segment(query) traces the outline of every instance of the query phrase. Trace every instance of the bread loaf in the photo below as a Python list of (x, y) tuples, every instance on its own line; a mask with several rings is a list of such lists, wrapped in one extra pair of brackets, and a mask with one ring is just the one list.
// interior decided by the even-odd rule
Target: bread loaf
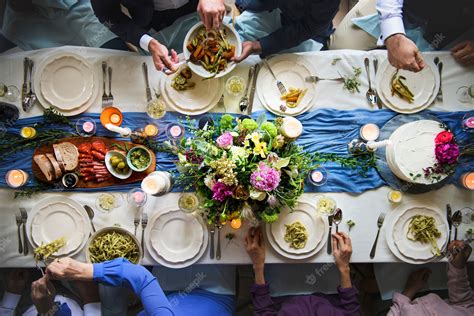
[(69, 142), (65, 142), (53, 145), (55, 155), (59, 163), (62, 164), (65, 172), (69, 172), (73, 171), (78, 167), (79, 161), (79, 153), (77, 147), (73, 144)]
[(40, 154), (42, 155), (36, 155), (33, 157), (35, 162), (38, 166), (47, 180), (51, 182), (54, 178), (54, 170), (52, 164), (48, 158), (44, 155)]
[(50, 161), (52, 165), (54, 171), (54, 175), (55, 179), (59, 179), (62, 175), (62, 172), (60, 166), (58, 162), (52, 154), (48, 153), (46, 155), (47, 157)]

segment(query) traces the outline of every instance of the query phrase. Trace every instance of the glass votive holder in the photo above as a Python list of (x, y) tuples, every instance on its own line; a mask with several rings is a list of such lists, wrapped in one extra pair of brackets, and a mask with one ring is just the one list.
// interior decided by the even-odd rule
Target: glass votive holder
[(140, 188), (134, 188), (129, 191), (127, 195), (127, 199), (128, 203), (133, 205), (137, 207), (140, 207), (146, 204), (147, 198), (147, 194)]
[(468, 190), (474, 190), (474, 171), (470, 171), (465, 173), (460, 177), (460, 183), (462, 186), (463, 187)]
[(184, 137), (185, 131), (184, 127), (181, 124), (177, 123), (171, 123), (166, 126), (166, 134), (169, 140), (176, 141)]
[(316, 186), (320, 186), (324, 185), (327, 181), (328, 175), (328, 171), (323, 167), (319, 167), (310, 171), (308, 175), (308, 181), (312, 184)]
[(359, 133), (361, 139), (367, 142), (368, 141), (375, 141), (379, 136), (380, 132), (379, 128), (376, 124), (370, 123), (362, 126)]
[(18, 100), (20, 95), (20, 93), (19, 89), (15, 86), (12, 85), (8, 86), (2, 83), (0, 83), (0, 97), (4, 98), (9, 101), (12, 102), (14, 102)]
[(461, 124), (462, 129), (467, 132), (474, 133), (474, 111), (469, 111), (471, 112), (466, 113), (463, 117)]
[(245, 88), (245, 82), (243, 78), (239, 76), (231, 76), (231, 77), (227, 79), (225, 86), (226, 92), (230, 95), (236, 97), (240, 96), (243, 92)]
[(146, 137), (152, 138), (156, 137), (159, 133), (159, 128), (157, 124), (153, 123), (148, 123), (143, 129), (143, 131)]
[(18, 188), (23, 186), (27, 183), (29, 179), (29, 175), (24, 171), (20, 169), (12, 169), (14, 170), (9, 170), (6, 174), (5, 178), (7, 185), (11, 188)]
[(89, 137), (95, 135), (96, 131), (96, 125), (95, 121), (91, 118), (81, 118), (77, 121), (76, 126), (76, 130), (78, 134), (84, 137)]

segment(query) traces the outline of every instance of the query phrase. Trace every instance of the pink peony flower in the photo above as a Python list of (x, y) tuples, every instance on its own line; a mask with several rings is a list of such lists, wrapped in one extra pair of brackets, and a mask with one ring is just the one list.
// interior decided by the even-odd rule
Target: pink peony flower
[(258, 169), (251, 174), (250, 181), (253, 187), (257, 189), (257, 190), (269, 192), (277, 188), (280, 182), (280, 174), (277, 170), (266, 165), (265, 163), (261, 162), (259, 165)]
[(435, 154), (436, 158), (440, 164), (452, 164), (456, 163), (459, 156), (459, 148), (457, 144), (453, 143), (447, 143), (445, 144), (440, 144), (436, 145), (435, 150)]
[(438, 134), (435, 139), (435, 144), (445, 144), (450, 143), (453, 139), (453, 135), (451, 132), (447, 131), (443, 131)]
[(225, 149), (229, 149), (233, 144), (233, 137), (230, 132), (226, 132), (220, 136), (216, 139), (216, 143), (219, 148)]
[(227, 197), (232, 195), (233, 191), (231, 187), (221, 182), (216, 182), (212, 187), (213, 196), (212, 199), (220, 202), (224, 202)]

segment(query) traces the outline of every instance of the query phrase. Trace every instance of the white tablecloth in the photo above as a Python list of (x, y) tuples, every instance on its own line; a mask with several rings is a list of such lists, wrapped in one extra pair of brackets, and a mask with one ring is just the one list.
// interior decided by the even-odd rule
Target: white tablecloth
[[(131, 53), (88, 48), (65, 47), (56, 49), (51, 49), (0, 56), (0, 75), (4, 83), (8, 85), (13, 84), (20, 87), (22, 82), (22, 61), (25, 56), (32, 58), (37, 64), (44, 58), (61, 50), (66, 50), (80, 54), (95, 65), (100, 79), (101, 77), (100, 63), (105, 59), (113, 69), (113, 84), (112, 88), (116, 105), (123, 111), (144, 111), (146, 103), (141, 63), (146, 60), (149, 70), (151, 87), (157, 87), (162, 74), (154, 71), (151, 59)], [(379, 212), (389, 212), (396, 207), (387, 200), (388, 186), (357, 195), (338, 193), (327, 194), (336, 199), (338, 206), (344, 210), (344, 222), (351, 218), (356, 224), (350, 232), (354, 248), (352, 262), (399, 262), (390, 251), (386, 245), (383, 228), (380, 237), (376, 256), (373, 260), (369, 260), (369, 253), (377, 231), (376, 223)], [(21, 266), (34, 266), (32, 256), (25, 257), (17, 253), (16, 225), (14, 215), (20, 206), (29, 209), (39, 200), (59, 193), (39, 194), (30, 199), (13, 200), (13, 191), (0, 189), (0, 267)], [(317, 69), (316, 76), (337, 76), (339, 72), (344, 75), (351, 75), (353, 66), (363, 67), (363, 58), (370, 55), (376, 57), (382, 62), (385, 57), (385, 51), (362, 52), (345, 50), (308, 53), (302, 55)], [(474, 83), (474, 69), (460, 67), (448, 53), (427, 54), (425, 58), (434, 58), (435, 54), (444, 62), (443, 89), (445, 103), (436, 103), (429, 109), (445, 111), (455, 111), (472, 110), (472, 104), (464, 104), (457, 101), (456, 90), (461, 86)], [(339, 109), (370, 108), (365, 99), (365, 92), (367, 88), (367, 77), (363, 69), (361, 77), (361, 94), (352, 94), (342, 89), (340, 84), (329, 82), (320, 82), (316, 87), (316, 98), (313, 108), (329, 107)], [(236, 231), (226, 226), (222, 232), (222, 259), (218, 261), (209, 259), (208, 251), (197, 263), (201, 264), (249, 264), (250, 260), (243, 246), (243, 237), (247, 230), (245, 226)], [(404, 195), (404, 203), (417, 202), (428, 202), (438, 204), (443, 211), (447, 202), (455, 209), (474, 204), (474, 194), (470, 191), (459, 189), (451, 184), (442, 189), (419, 195)], [(97, 229), (116, 224), (133, 231), (133, 222), (134, 212), (125, 204), (121, 207), (107, 214), (96, 211), (95, 225)], [(169, 194), (159, 198), (150, 198), (144, 210), (149, 213), (158, 212), (164, 204), (177, 203), (177, 194)], [(99, 193), (61, 193), (84, 204), (95, 205), (95, 200)], [(253, 57), (237, 67), (232, 74), (238, 74), (246, 78), (249, 65), (258, 61), (258, 57)], [(277, 255), (271, 248), (267, 247), (267, 263), (295, 262)], [(324, 250), (305, 262), (333, 262), (332, 257)], [(237, 99), (226, 98), (226, 107), (228, 112), (238, 112)], [(43, 114), (42, 110), (38, 105), (30, 112), (21, 114), (21, 118)], [(230, 231), (235, 232), (237, 239), (228, 244), (224, 236)], [(100, 96), (89, 111), (100, 112)], [(156, 264), (147, 253), (142, 264)], [(335, 66), (331, 66), (331, 61), (337, 57), (343, 58)], [(254, 110), (261, 109), (257, 95)], [(347, 231), (347, 224), (340, 224), (341, 231)], [(466, 225), (461, 225), (461, 235), (467, 229)], [(85, 255), (81, 253), (76, 258), (83, 260)], [(310, 197), (316, 194), (304, 194)], [(219, 112), (224, 109), (214, 109)], [(126, 196), (122, 194), (125, 201)]]

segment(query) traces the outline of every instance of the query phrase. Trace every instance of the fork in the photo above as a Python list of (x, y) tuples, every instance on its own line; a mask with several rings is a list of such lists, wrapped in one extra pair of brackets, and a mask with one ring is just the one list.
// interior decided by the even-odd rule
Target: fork
[(137, 234), (137, 230), (140, 223), (140, 216), (138, 212), (135, 214), (134, 221), (134, 228), (135, 226), (134, 232), (135, 237)]
[(214, 240), (215, 226), (213, 223), (210, 228), (210, 259), (214, 259)]
[(377, 223), (378, 229), (377, 233), (376, 238), (372, 247), (370, 254), (370, 258), (373, 259), (375, 255), (377, 243), (381, 227), (382, 227), (385, 217), (386, 214), (385, 213), (381, 213), (378, 218)]
[(440, 81), (439, 89), (437, 93), (436, 99), (441, 102), (443, 101), (442, 82), (442, 75), (443, 63), (441, 62), (440, 61), (439, 57), (435, 57), (434, 62), (438, 69), (438, 70)]
[(217, 227), (217, 244), (216, 255), (216, 259), (219, 260), (221, 259), (221, 241), (220, 243), (221, 236), (221, 232), (222, 224), (218, 224)]
[(145, 229), (148, 223), (148, 217), (147, 213), (143, 213), (142, 216), (141, 226), (142, 226), (141, 244), (142, 248), (142, 255), (144, 256), (145, 251), (144, 250), (144, 235)]
[[(375, 79), (377, 74), (378, 68), (378, 60), (376, 57), (374, 60), (373, 58), (373, 63), (374, 69)], [(374, 88), (374, 90), (377, 96), (377, 105), (378, 109), (382, 109), (382, 103), (381, 99), (378, 95), (376, 88)]]
[(107, 69), (107, 64), (104, 60), (102, 63), (103, 85), (102, 104), (102, 108), (106, 108), (108, 105), (108, 96), (106, 92), (106, 87)]
[(17, 227), (18, 233), (18, 251), (20, 254), (23, 253), (23, 248), (21, 236), (21, 230), (22, 220), (21, 213), (17, 213), (15, 214)]
[(28, 255), (29, 248), (28, 247), (27, 241), (26, 224), (28, 216), (27, 212), (25, 208), (20, 208), (21, 219), (22, 221), (23, 227), (23, 238), (24, 242), (23, 253), (25, 256)]
[(112, 76), (112, 68), (110, 67), (108, 67), (108, 82), (109, 86), (108, 101), (108, 106), (113, 106), (114, 101), (114, 97), (113, 97), (111, 88)]
[(339, 78), (323, 78), (316, 76), (308, 76), (306, 77), (305, 78), (305, 82), (312, 83), (316, 83), (319, 81), (325, 80), (332, 81), (340, 82), (344, 82), (345, 79), (341, 77)]
[(269, 70), (271, 74), (274, 78), (276, 81), (276, 83), (281, 95), (286, 94), (287, 91), (285, 87), (282, 82), (278, 80), (276, 76), (273, 72), (271, 68), (266, 59), (263, 59), (263, 62), (265, 65)]

